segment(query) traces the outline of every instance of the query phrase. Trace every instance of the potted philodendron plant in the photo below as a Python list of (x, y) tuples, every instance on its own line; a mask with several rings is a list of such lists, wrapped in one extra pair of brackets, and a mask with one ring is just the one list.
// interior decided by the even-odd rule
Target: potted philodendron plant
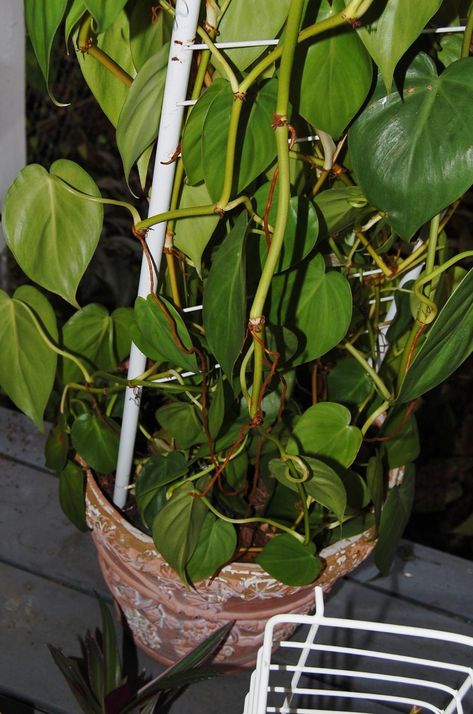
[[(93, 179), (75, 163), (59, 159), (48, 169), (33, 164), (22, 170), (6, 196), (2, 223), (11, 252), (34, 285), (23, 285), (11, 296), (0, 293), (1, 337), (0, 384), (12, 401), (41, 428), (47, 404), (57, 404), (57, 417), (47, 441), (47, 464), (58, 473), (61, 503), (74, 522), (85, 529), (83, 464), (90, 466), (88, 522), (101, 542), (123, 522), (128, 535), (100, 554), (102, 568), (117, 598), (124, 592), (115, 568), (129, 534), (128, 565), (156, 559), (126, 582), (148, 578), (141, 597), (151, 609), (153, 569), (159, 568), (168, 601), (193, 604), (192, 623), (230, 588), (225, 575), (246, 567), (244, 582), (267, 599), (281, 581), (294, 605), (296, 588), (326, 577), (336, 563), (354, 564), (377, 539), (376, 562), (385, 572), (410, 512), (418, 447), (415, 414), (421, 395), (448, 377), (472, 352), (472, 272), (450, 225), (463, 196), (473, 182), (473, 60), (469, 56), (473, 17), (469, 3), (431, 0), (319, 0), (210, 0), (202, 5), (197, 33), (205, 48), (195, 52), (188, 96), (197, 101), (186, 113), (180, 144), (168, 159), (177, 166), (169, 210), (143, 218), (134, 204), (101, 195)], [(156, 139), (168, 64), (179, 63), (179, 40), (169, 40), (177, 3), (148, 1), (26, 0), (27, 30), (47, 81), (52, 41), (60, 25), (75, 48), (86, 83), (115, 128), (118, 148), (133, 192), (148, 195), (147, 169)], [(97, 304), (78, 306), (76, 292), (101, 235), (103, 205), (119, 205), (132, 216), (131, 239), (141, 241), (149, 289), (132, 307), (109, 311)], [(125, 518), (105, 499), (117, 456), (125, 388), (141, 393), (140, 424)], [(150, 632), (163, 613), (159, 609), (146, 621), (130, 605), (120, 602), (147, 647), (163, 647), (164, 638)], [(148, 232), (167, 221), (166, 262), (156, 278)], [(45, 290), (59, 295), (77, 310), (65, 323), (58, 325)], [(131, 340), (148, 359), (140, 375), (127, 375), (126, 366)], [(223, 41), (281, 38), (277, 46), (218, 47)], [(230, 611), (258, 619), (257, 606), (237, 606), (241, 585), (230, 594)], [(181, 595), (169, 595), (171, 572), (182, 580)], [(355, 546), (355, 557), (336, 551), (339, 540)], [(428, 24), (446, 27), (443, 35), (423, 33)], [(466, 30), (455, 35), (447, 30), (466, 18)]]

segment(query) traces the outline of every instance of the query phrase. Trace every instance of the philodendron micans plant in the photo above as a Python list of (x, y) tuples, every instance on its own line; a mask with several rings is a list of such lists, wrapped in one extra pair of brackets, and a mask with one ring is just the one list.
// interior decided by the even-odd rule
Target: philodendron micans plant
[[(59, 473), (61, 504), (77, 525), (85, 527), (83, 504), (84, 478), (77, 454), (101, 477), (115, 470), (124, 387), (142, 389), (141, 421), (131, 490), (143, 528), (151, 533), (158, 550), (186, 583), (204, 580), (249, 548), (260, 565), (277, 579), (293, 585), (312, 583), (324, 565), (318, 555), (323, 546), (371, 528), (378, 538), (376, 560), (384, 572), (411, 511), (418, 444), (415, 414), (421, 395), (446, 379), (472, 352), (472, 251), (461, 252), (451, 221), (473, 181), (473, 59), (469, 57), (473, 20), (471, 3), (458, 0), (217, 0), (202, 2), (198, 37), (208, 48), (195, 53), (188, 96), (197, 102), (186, 111), (170, 207), (167, 213), (142, 218), (138, 209), (149, 193), (148, 166), (156, 139), (175, 7), (169, 0), (93, 0), (25, 0), (28, 34), (47, 82), (52, 43), (60, 27), (99, 106), (113, 125), (126, 179), (140, 196), (125, 202), (101, 194), (94, 180), (77, 163), (60, 159), (48, 167), (29, 165), (21, 171), (6, 196), (2, 221), (10, 250), (32, 284), (23, 285), (11, 296), (0, 292), (1, 336), (0, 384), (11, 400), (41, 428), (47, 405), (57, 405), (57, 417), (47, 441), (47, 464)], [(139, 240), (148, 259), (147, 229), (167, 220), (166, 261), (148, 296), (137, 298), (134, 307), (109, 310), (98, 304), (78, 305), (76, 291), (101, 237), (104, 205), (116, 204), (131, 216), (130, 240)], [(126, 365), (131, 339), (148, 358), (146, 369), (137, 379), (127, 379)], [(220, 41), (281, 38), (277, 46), (218, 49)], [(47, 292), (58, 295), (76, 310), (64, 324), (58, 324)], [(440, 35), (424, 31), (438, 25), (448, 28)], [(464, 22), (466, 30), (455, 34), (447, 30)], [(186, 312), (184, 308), (202, 304), (202, 311)]]

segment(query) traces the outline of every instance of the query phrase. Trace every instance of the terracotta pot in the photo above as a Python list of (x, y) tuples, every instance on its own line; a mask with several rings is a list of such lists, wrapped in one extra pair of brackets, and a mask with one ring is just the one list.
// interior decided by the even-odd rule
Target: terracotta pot
[[(153, 658), (164, 664), (173, 663), (194, 647), (197, 643), (226, 622), (235, 620), (235, 624), (215, 661), (225, 669), (232, 669), (253, 666), (258, 648), (262, 643), (265, 623), (270, 616), (280, 613), (307, 613), (314, 608), (314, 585), (295, 587), (281, 584), (254, 563), (233, 563), (223, 568), (216, 578), (198, 583), (194, 589), (186, 590), (174, 571), (155, 550), (152, 539), (125, 520), (101, 491), (91, 474), (88, 474), (86, 495), (87, 518), (97, 550), (100, 567), (109, 588), (125, 615), (137, 644)], [(350, 572), (366, 558), (374, 547), (373, 533), (369, 531), (359, 536), (341, 541), (336, 545), (321, 551), (320, 555), (326, 566), (317, 582), (327, 592), (339, 578)], [(284, 638), (290, 637), (295, 628), (284, 625), (277, 634)]]

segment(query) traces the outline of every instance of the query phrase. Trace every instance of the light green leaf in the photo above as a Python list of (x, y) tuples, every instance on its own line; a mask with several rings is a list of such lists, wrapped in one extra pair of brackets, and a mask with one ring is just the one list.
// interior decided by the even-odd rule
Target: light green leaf
[(31, 286), (23, 286), (17, 289), (12, 299), (0, 289), (0, 343), (2, 347), (2, 358), (0, 362), (0, 386), (19, 409), (32, 419), (39, 429), (43, 432), (43, 414), (53, 387), (57, 359), (55, 353), (44, 343), (27, 307), (32, 310), (48, 336), (56, 343), (58, 338), (55, 315), (48, 301), (38, 290)]
[[(372, 62), (362, 43), (354, 32), (347, 31), (343, 33), (334, 33), (317, 41), (309, 46), (304, 57), (300, 98), (300, 113), (310, 124), (330, 134), (335, 138), (339, 137), (349, 122), (356, 114), (365, 100), (371, 85), (372, 75)], [(323, 0), (316, 20), (320, 21), (338, 13), (344, 9), (344, 0), (334, 0), (331, 6), (327, 0)]]
[(369, 205), (361, 190), (358, 186), (340, 187), (333, 186), (330, 190), (323, 191), (315, 197), (314, 202), (320, 210), (321, 214), (320, 227), (323, 232), (325, 237), (336, 234), (361, 223), (364, 217), (372, 210)]
[[(201, 274), (201, 267), (202, 255), (220, 220), (219, 215), (215, 215), (187, 218), (181, 219), (176, 222), (175, 229), (174, 243), (176, 248), (181, 251), (190, 258), (199, 275)], [(209, 205), (211, 200), (206, 187), (204, 183), (198, 186), (192, 186), (185, 184), (183, 188), (178, 208), (191, 208), (204, 205)]]
[(153, 9), (148, 2), (136, 2), (132, 4), (130, 11), (130, 43), (133, 62), (137, 70), (141, 69), (148, 59), (162, 47), (170, 42), (172, 30), (173, 20), (172, 16), (158, 5), (153, 6), (156, 13), (154, 18), (152, 12)]
[(65, 20), (65, 32), (64, 30), (66, 48), (68, 46), (71, 33), (82, 17), (87, 11), (85, 5), (84, 0), (73, 0), (69, 7)]
[(414, 498), (415, 480), (415, 468), (413, 464), (407, 464), (402, 482), (399, 486), (394, 486), (389, 492), (381, 514), (379, 533), (374, 557), (376, 566), (384, 576), (388, 573), (398, 545), (410, 517)]
[(219, 569), (233, 557), (237, 544), (237, 538), (235, 528), (232, 524), (221, 520), (208, 511), (206, 515), (195, 551), (189, 561), (187, 571), (191, 582), (197, 582), (213, 576)]
[(283, 534), (275, 537), (267, 543), (260, 555), (256, 558), (256, 562), (274, 578), (285, 584), (296, 586), (307, 585), (314, 581), (320, 573), (322, 568), (322, 562), (315, 554), (315, 548), (313, 544), (304, 545), (289, 534)]
[(117, 145), (123, 162), (125, 177), (128, 179), (132, 166), (157, 137), (159, 126), (166, 74), (168, 55), (168, 48), (165, 46), (157, 51), (146, 63), (137, 74), (128, 93), (118, 120), (116, 136)]
[(431, 328), (425, 341), (416, 355), (402, 384), (398, 397), (399, 402), (404, 403), (415, 399), (444, 381), (456, 369), (466, 360), (473, 350), (473, 268), (467, 274), (441, 310)]
[(442, 4), (442, 0), (420, 0), (414, 4), (411, 0), (376, 0), (363, 18), (363, 24), (357, 31), (363, 43), (381, 71), (386, 88), (390, 91), (394, 70), (398, 62), (407, 50), (419, 36), (425, 26)]
[(49, 71), (50, 55), (53, 42), (56, 33), (65, 13), (68, 2), (68, 0), (24, 0), (25, 21), (28, 33), (36, 56), (47, 85), (49, 89)]
[(92, 469), (105, 474), (112, 472), (116, 466), (119, 442), (119, 425), (112, 420), (106, 417), (90, 413), (83, 413), (73, 421), (71, 432), (71, 437), (73, 446)]
[(282, 324), (297, 334), (299, 338), (299, 350), (290, 363), (293, 366), (315, 359), (326, 353), (341, 341), (347, 332), (351, 320), (352, 310), (352, 300), (350, 287), (346, 279), (340, 274), (334, 271), (326, 273), (323, 255), (319, 254), (301, 264), (295, 269), (277, 276), (273, 279), (270, 296), (269, 317), (273, 323)]
[(200, 534), (207, 512), (207, 508), (200, 498), (196, 498), (194, 484), (188, 483), (175, 491), (167, 504), (156, 516), (153, 522), (153, 540), (157, 549), (172, 568), (174, 568), (184, 582), (188, 582), (186, 570), (188, 563), (198, 544)]
[(68, 191), (63, 181), (87, 195), (98, 197), (100, 193), (94, 181), (83, 169), (73, 162), (66, 160), (60, 160), (53, 163), (49, 174), (41, 165), (31, 164), (23, 169), (10, 187), (5, 198), (3, 214), (3, 225), (8, 245), (23, 271), (35, 282), (62, 297), (76, 307), (76, 290), (97, 246), (102, 226), (103, 216), (103, 206), (80, 198)]
[(463, 40), (462, 36), (457, 34), (443, 36), (440, 40), (441, 49), (438, 53), (438, 58), (442, 63), (446, 67), (461, 58), (461, 52)]
[(95, 23), (94, 28), (97, 33), (102, 33), (114, 22), (128, 0), (105, 0), (84, 0), (87, 9), (94, 19)]
[(193, 404), (182, 402), (174, 402), (160, 407), (156, 412), (156, 418), (161, 426), (176, 442), (177, 449), (186, 449), (198, 443), (202, 443), (206, 441), (206, 436), (204, 431), (202, 422), (197, 413), (196, 408)]
[(321, 402), (308, 408), (297, 421), (287, 445), (287, 451), (291, 454), (309, 455), (328, 459), (347, 468), (352, 464), (359, 450), (362, 440), (361, 430), (354, 426), (350, 426), (351, 415), (348, 409), (342, 405), (328, 402)]
[(402, 98), (396, 91), (386, 97), (378, 95), (355, 122), (349, 132), (349, 143), (354, 169), (364, 193), (372, 205), (387, 213), (387, 220), (395, 231), (404, 239), (410, 239), (423, 224), (463, 194), (473, 182), (473, 58), (467, 58), (451, 64), (438, 78), (433, 61), (426, 55), (418, 55), (407, 74)]
[[(179, 313), (170, 302), (161, 296), (159, 300), (163, 307), (163, 311), (150, 294), (147, 299), (137, 298), (135, 305), (135, 323), (132, 329), (133, 340), (148, 357), (156, 361), (169, 361), (173, 367), (178, 366), (191, 371), (197, 371), (198, 366), (194, 352), (187, 353), (181, 347), (189, 351), (192, 347), (192, 341), (186, 326)], [(180, 345), (176, 342), (173, 332), (178, 336)]]
[[(79, 51), (77, 57), (83, 76), (100, 107), (111, 123), (116, 127), (123, 106), (128, 93), (129, 89), (123, 82), (93, 57)], [(98, 35), (96, 41), (97, 46), (109, 56), (128, 74), (133, 78), (136, 75), (130, 52), (129, 27), (126, 13), (122, 11), (110, 27), (103, 33)], [(77, 32), (74, 36), (74, 42), (77, 42)]]
[(84, 532), (88, 530), (85, 514), (85, 475), (81, 467), (70, 460), (61, 472), (59, 478), (59, 499), (60, 505), (64, 513), (69, 519), (79, 530)]
[(243, 345), (246, 327), (245, 259), (244, 248), (247, 226), (247, 216), (243, 213), (238, 216), (233, 228), (216, 253), (206, 283), (203, 302), (203, 319), (206, 336), (209, 346), (227, 377), (231, 379), (233, 368)]

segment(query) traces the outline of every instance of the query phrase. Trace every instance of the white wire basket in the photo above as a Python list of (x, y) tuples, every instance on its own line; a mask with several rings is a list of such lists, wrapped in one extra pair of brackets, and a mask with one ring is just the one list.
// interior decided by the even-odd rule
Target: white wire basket
[[(414, 714), (433, 712), (437, 714), (473, 714), (473, 637), (442, 631), (415, 627), (330, 617), (325, 617), (322, 588), (315, 588), (316, 610), (314, 615), (278, 615), (270, 619), (266, 625), (263, 645), (258, 652), (257, 665), (251, 677), (250, 688), (245, 700), (244, 714), (323, 714), (344, 714), (348, 712), (359, 714), (393, 714), (403, 712)], [(274, 630), (285, 622), (303, 626), (292, 641), (279, 641)]]

